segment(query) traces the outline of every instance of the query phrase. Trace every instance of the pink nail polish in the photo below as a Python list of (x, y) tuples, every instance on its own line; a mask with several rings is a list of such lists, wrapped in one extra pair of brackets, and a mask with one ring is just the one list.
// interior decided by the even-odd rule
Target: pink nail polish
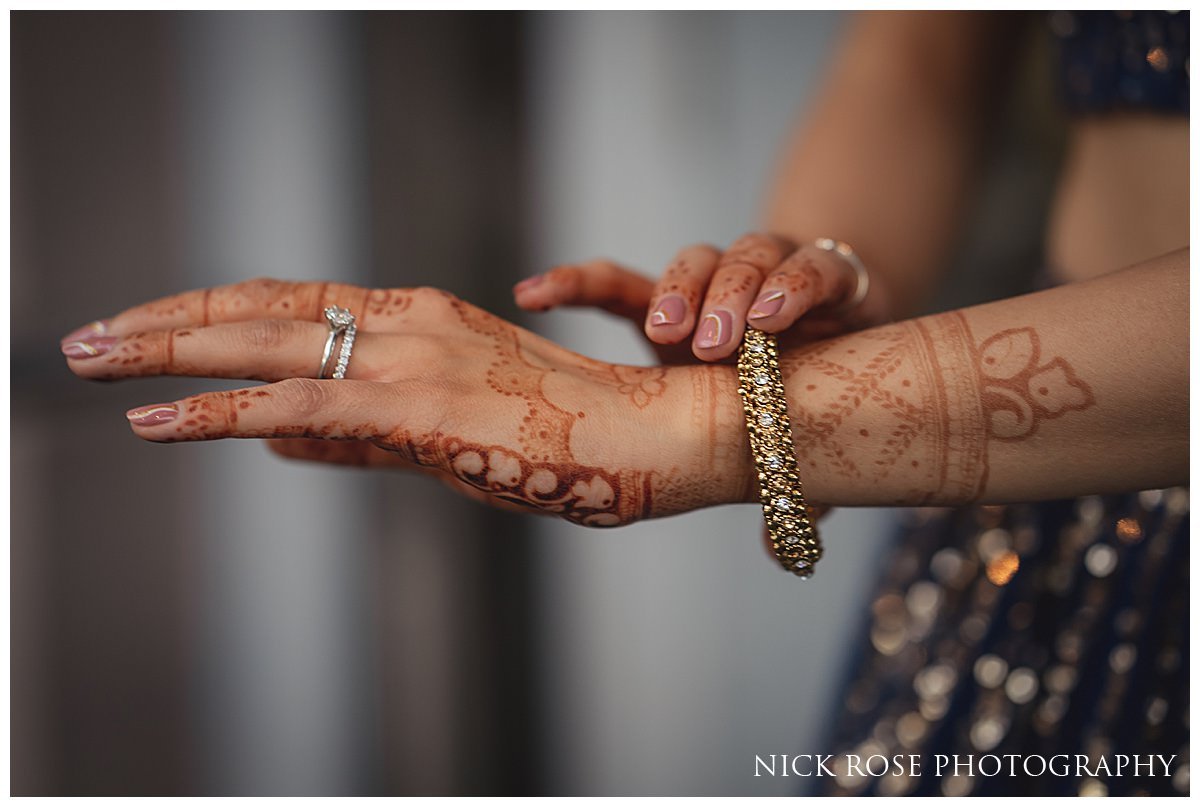
[(83, 341), (96, 336), (101, 336), (107, 333), (112, 320), (97, 320), (73, 331), (62, 338), (60, 341), (64, 343), (71, 341)]
[(131, 410), (126, 413), (127, 418), (132, 424), (142, 426), (151, 426), (168, 423), (175, 420), (178, 416), (178, 407), (174, 404), (158, 404)]
[(655, 309), (651, 314), (649, 321), (652, 326), (671, 325), (678, 324), (683, 321), (686, 313), (686, 305), (682, 297), (675, 295), (668, 295), (661, 299)]
[(703, 319), (699, 330), (696, 345), (701, 348), (712, 348), (722, 346), (730, 339), (732, 332), (732, 315), (726, 310), (715, 310), (706, 315)]
[(782, 291), (774, 291), (761, 294), (754, 303), (748, 315), (748, 319), (759, 319), (771, 316), (779, 312), (783, 306), (785, 296)]
[(543, 282), (546, 276), (539, 274), (525, 279), (517, 283), (514, 288), (514, 291), (520, 292), (535, 287)]
[(67, 358), (81, 359), (99, 356), (109, 352), (115, 344), (119, 341), (117, 337), (107, 336), (93, 336), (89, 338), (63, 342), (60, 349)]

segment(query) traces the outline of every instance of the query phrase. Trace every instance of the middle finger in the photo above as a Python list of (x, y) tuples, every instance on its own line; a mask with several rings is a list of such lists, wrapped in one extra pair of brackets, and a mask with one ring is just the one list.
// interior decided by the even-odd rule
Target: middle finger
[(750, 234), (739, 239), (723, 254), (711, 281), (693, 341), (693, 352), (700, 359), (710, 361), (724, 359), (736, 350), (744, 331), (747, 313), (765, 275), (777, 266), (791, 249), (791, 245), (779, 238), (764, 234)]

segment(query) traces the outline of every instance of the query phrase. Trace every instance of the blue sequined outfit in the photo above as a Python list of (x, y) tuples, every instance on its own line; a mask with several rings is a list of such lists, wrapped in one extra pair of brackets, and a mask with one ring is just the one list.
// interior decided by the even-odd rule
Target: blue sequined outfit
[(1060, 56), (1060, 94), (1066, 108), (1074, 114), (1098, 114), (1123, 109), (1151, 109), (1161, 113), (1188, 113), (1190, 84), (1189, 12), (1158, 12), (1104, 11), (1100, 12), (1056, 12), (1050, 16), (1050, 27), (1056, 38)]
[[(1019, 505), (913, 510), (897, 538), (864, 620), (861, 654), (827, 724), (835, 727), (822, 753), (921, 756), (921, 777), (840, 776), (815, 782), (822, 794), (921, 795), (1177, 795), (1188, 792), (1189, 588), (1188, 490), (1177, 489)], [(937, 755), (1034, 757), (1034, 765), (1015, 776), (952, 776), (948, 765), (935, 777)], [(1100, 757), (1121, 755), (1176, 755), (1168, 776), (1155, 776), (1093, 776)], [(1039, 775), (1036, 759), (1069, 753), (1072, 776)], [(1078, 775), (1075, 754), (1088, 755), (1083, 775)]]
[[(832, 730), (819, 752), (836, 754), (835, 776), (809, 780), (813, 792), (825, 795), (1177, 795), (1189, 793), (1189, 496), (1186, 487), (1166, 490), (997, 507), (915, 509), (897, 532), (884, 571), (871, 596), (844, 685), (825, 723)], [(1160, 114), (1187, 114), (1189, 107), (1188, 12), (1056, 12), (1047, 18), (1060, 50), (1060, 98), (1075, 116), (1150, 109)], [(1033, 768), (996, 776), (935, 775), (937, 755), (1034, 759)], [(918, 755), (922, 776), (856, 776), (847, 768), (843, 755)], [(1105, 775), (1098, 761), (1151, 753), (1174, 759), (1167, 775)], [(1070, 754), (1070, 775), (1039, 774), (1037, 760)]]

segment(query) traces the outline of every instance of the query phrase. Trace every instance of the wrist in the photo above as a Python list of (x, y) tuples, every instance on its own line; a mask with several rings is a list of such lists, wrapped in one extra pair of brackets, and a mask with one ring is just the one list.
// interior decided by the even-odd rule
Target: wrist
[(758, 501), (754, 467), (738, 387), (737, 369), (733, 366), (720, 364), (703, 364), (671, 369), (680, 376), (680, 385), (691, 390), (689, 414), (676, 419), (675, 444), (682, 447), (681, 456), (686, 458), (685, 473), (697, 479), (697, 489), (703, 498), (697, 507)]

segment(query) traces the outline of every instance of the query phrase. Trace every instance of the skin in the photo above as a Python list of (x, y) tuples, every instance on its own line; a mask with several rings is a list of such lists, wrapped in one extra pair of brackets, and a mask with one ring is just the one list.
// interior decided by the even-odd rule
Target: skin
[[(329, 461), (408, 467), (430, 472), (490, 502), (553, 514), (587, 526), (614, 526), (720, 504), (756, 500), (756, 489), (732, 366), (714, 364), (645, 368), (608, 364), (580, 356), (436, 289), (369, 290), (348, 286), (257, 280), (156, 301), (125, 311), (83, 337), (108, 348), (67, 362), (83, 378), (113, 380), (163, 374), (258, 379), (272, 383), (242, 390), (202, 394), (131, 411), (131, 427), (140, 438), (167, 443), (230, 438), (287, 438), (285, 454)], [(1003, 301), (874, 328), (782, 351), (781, 362), (807, 497), (822, 505), (950, 504), (1021, 501), (1179, 484), (1187, 479), (1187, 352), (1175, 335), (1187, 332), (1187, 250), (1102, 278)], [(333, 303), (364, 313), (347, 381), (312, 380), (327, 330), (319, 312)], [(179, 412), (172, 420), (143, 425), (139, 413), (165, 407)]]
[[(737, 500), (746, 481), (740, 454), (732, 464), (719, 448), (683, 438), (693, 422), (676, 414), (695, 410), (694, 418), (710, 418), (713, 391), (681, 369), (623, 367), (584, 358), (437, 289), (372, 290), (336, 284), (292, 283), (262, 279), (226, 287), (192, 292), (134, 307), (63, 342), (71, 370), (88, 379), (115, 380), (159, 374), (257, 379), (275, 384), (139, 407), (129, 414), (135, 434), (161, 443), (232, 437), (287, 438), (277, 449), (287, 456), (375, 466), (403, 466), (434, 474), (467, 494), (494, 504), (555, 514), (587, 526), (612, 526), (689, 509), (706, 500)], [(328, 329), (321, 312), (331, 304), (357, 311), (359, 332), (345, 381), (314, 380)], [(658, 440), (688, 449), (656, 456)], [(656, 439), (612, 440), (613, 435), (657, 435)], [(77, 350), (77, 342), (95, 345), (89, 352)]]
[[(516, 302), (530, 311), (565, 305), (598, 306), (635, 322), (653, 343), (663, 364), (650, 369), (611, 365), (579, 356), (435, 289), (378, 290), (261, 280), (154, 301), (78, 331), (63, 342), (72, 371), (97, 380), (164, 374), (262, 379), (278, 384), (148, 407), (174, 420), (131, 424), (138, 436), (160, 442), (264, 436), (284, 456), (335, 463), (414, 469), (437, 476), (470, 497), (501, 507), (536, 510), (598, 527), (758, 497), (730, 358), (749, 317), (773, 293), (786, 295), (778, 311), (749, 320), (757, 328), (778, 333), (796, 447), (810, 503), (873, 505), (1023, 501), (1181, 484), (1187, 480), (1187, 248), (1092, 281), (905, 322), (937, 281), (971, 188), (980, 141), (1022, 19), (1018, 14), (856, 14), (822, 95), (785, 154), (766, 216), (767, 232), (747, 235), (725, 251), (703, 244), (681, 250), (657, 283), (608, 260), (563, 266), (517, 285)], [(1056, 210), (1054, 244), (1064, 278), (1091, 278), (1118, 268), (1114, 256), (1151, 256), (1188, 243), (1186, 228), (1163, 226), (1130, 234), (1131, 221), (1175, 222), (1170, 213), (1187, 207), (1186, 183), (1107, 184), (1115, 161), (1146, 177), (1177, 177), (1181, 138), (1160, 138), (1161, 125), (1082, 123), (1076, 139), (1089, 147), (1073, 164)], [(347, 381), (311, 381), (327, 331), (319, 312), (332, 303), (359, 313), (360, 333)], [(841, 311), (858, 278), (844, 261), (805, 244), (820, 234), (850, 241), (872, 271), (868, 294), (859, 306)], [(724, 342), (710, 347), (700, 331), (709, 314), (725, 311)], [(670, 294), (685, 302), (678, 317), (655, 316)], [(1092, 251), (1062, 247), (1087, 240)]]
[[(730, 252), (744, 252), (748, 237), (784, 245), (760, 287), (733, 300), (734, 331), (748, 324), (780, 335), (780, 343), (795, 346), (838, 332), (855, 330), (909, 316), (921, 308), (940, 278), (975, 185), (987, 131), (1005, 105), (1001, 100), (1029, 19), (1019, 14), (882, 12), (855, 14), (817, 100), (807, 111), (782, 157), (765, 213), (766, 233), (744, 237)], [(1186, 256), (1188, 240), (1188, 126), (1187, 117), (1127, 112), (1072, 120), (1066, 166), (1049, 223), (1047, 267), (1063, 283), (1097, 278), (1159, 254), (1149, 265), (1168, 266)], [(633, 318), (665, 359), (664, 348), (688, 339), (694, 360), (721, 361), (729, 352), (701, 349), (696, 343), (699, 314), (729, 300), (724, 284), (713, 282), (712, 267), (726, 260), (709, 246), (710, 254), (700, 269), (679, 270), (680, 263), (695, 262), (696, 248), (682, 252), (647, 293), (644, 314)], [(1185, 269), (1169, 278), (1170, 287), (1151, 289), (1141, 284), (1167, 279), (1142, 267), (1123, 276), (1131, 302), (1176, 292), (1167, 329), (1155, 309), (1136, 304), (1113, 316), (1127, 341), (1115, 349), (1136, 352), (1157, 366), (1156, 352), (1186, 357)], [(629, 297), (647, 283), (640, 277), (616, 293), (617, 278), (637, 276), (608, 261), (556, 268), (535, 286), (519, 285), (514, 296), (520, 306), (536, 311), (559, 305), (598, 306), (629, 317)], [(1141, 452), (1141, 431), (1128, 425), (1167, 409), (1173, 412), (1173, 470), (1156, 478), (1187, 480), (1177, 449), (1186, 443), (1186, 378), (1178, 363), (1164, 366), (1153, 388), (1172, 390), (1160, 399), (1133, 402), (1124, 423), (1110, 426), (1127, 438), (1118, 446), (1088, 432), (1079, 436), (1090, 444), (1106, 443), (1110, 458)], [(968, 368), (981, 336), (1027, 344), (1062, 370), (1074, 391), (1055, 417), (1084, 417), (1096, 402), (1095, 386), (1077, 373), (1067, 353), (1051, 358), (1041, 329), (1018, 317), (991, 337), (967, 316), (961, 350), (957, 367)], [(979, 434), (960, 446), (983, 483), (997, 476), (993, 457), (1005, 455), (1000, 443), (1037, 442), (1046, 434), (1035, 406), (1028, 433), (996, 425), (976, 417)], [(837, 311), (852, 284), (847, 264), (803, 245), (819, 235), (848, 240), (870, 269), (867, 299), (850, 311)], [(781, 282), (780, 267), (797, 265), (807, 251), (824, 280), (803, 291)], [(752, 292), (758, 299), (783, 291), (786, 303), (774, 315), (750, 320), (738, 317)], [(653, 311), (668, 293), (681, 293), (687, 304), (678, 322), (663, 324)], [(609, 276), (606, 299), (588, 298), (589, 283), (577, 276), (599, 270)], [(980, 406), (1010, 400), (1018, 390), (991, 385), (979, 396)], [(1045, 496), (1044, 479), (1032, 478), (1027, 498)], [(1087, 474), (1076, 462), (1067, 462), (1061, 473)], [(1087, 331), (1086, 313), (1075, 324), (1081, 339)], [(1098, 477), (1088, 492), (1113, 489)], [(605, 304), (615, 296), (625, 297), (621, 311)], [(1082, 300), (1092, 296), (1087, 287), (1073, 290)], [(821, 479), (805, 482), (811, 498)], [(1100, 402), (1136, 399), (1130, 392)], [(798, 435), (800, 450), (813, 439)], [(1153, 486), (1148, 475), (1133, 485)], [(968, 490), (982, 483), (959, 480)], [(845, 446), (859, 444), (846, 434)]]

